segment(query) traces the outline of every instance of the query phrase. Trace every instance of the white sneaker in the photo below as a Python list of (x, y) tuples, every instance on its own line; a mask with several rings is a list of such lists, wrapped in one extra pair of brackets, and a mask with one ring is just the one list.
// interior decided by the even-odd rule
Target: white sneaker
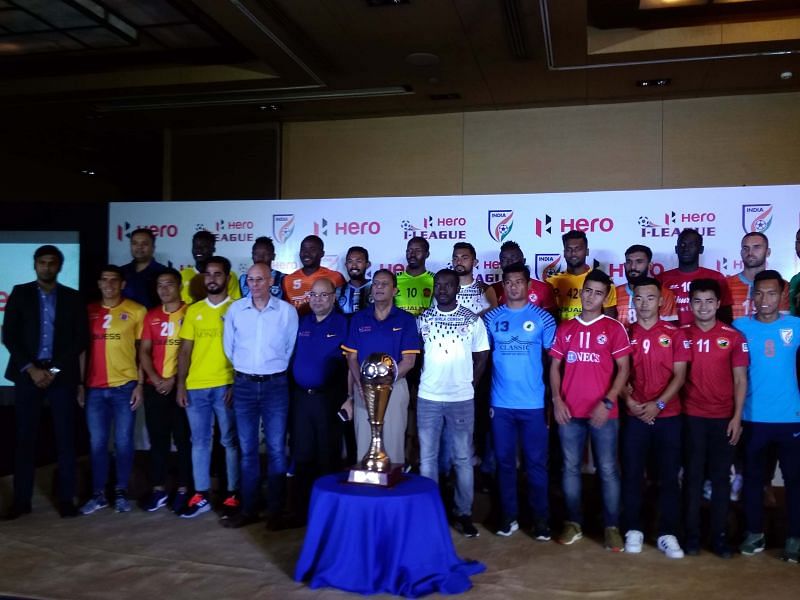
[(636, 530), (628, 530), (625, 536), (625, 545), (624, 549), (626, 553), (641, 553), (643, 542), (643, 532)]
[(664, 553), (668, 558), (679, 559), (684, 557), (684, 553), (677, 540), (674, 535), (664, 535), (659, 537), (658, 536), (657, 545), (658, 549)]
[(741, 474), (736, 474), (731, 477), (730, 501), (737, 502), (740, 498), (741, 493), (743, 486), (743, 478)]

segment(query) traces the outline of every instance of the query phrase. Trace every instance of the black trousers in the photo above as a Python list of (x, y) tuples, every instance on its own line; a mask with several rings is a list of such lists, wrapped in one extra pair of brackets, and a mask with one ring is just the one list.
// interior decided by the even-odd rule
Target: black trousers
[(161, 395), (151, 384), (145, 384), (144, 391), (145, 419), (151, 446), (149, 475), (151, 486), (163, 486), (165, 483), (172, 442), (174, 440), (177, 451), (178, 464), (177, 485), (191, 487), (192, 481), (192, 469), (190, 432), (186, 410), (176, 404), (176, 388), (169, 395)]

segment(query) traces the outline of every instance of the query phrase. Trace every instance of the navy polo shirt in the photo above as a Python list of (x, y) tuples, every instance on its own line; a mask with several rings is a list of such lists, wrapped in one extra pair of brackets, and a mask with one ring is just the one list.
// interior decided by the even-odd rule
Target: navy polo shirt
[(417, 354), (422, 349), (415, 318), (408, 312), (393, 306), (388, 316), (382, 322), (375, 318), (375, 305), (370, 305), (351, 315), (349, 333), (343, 347), (346, 352), (355, 352), (359, 362), (364, 361), (371, 353), (387, 353), (399, 364), (403, 354)]
[(335, 375), (337, 370), (344, 370), (341, 346), (347, 338), (348, 325), (346, 317), (334, 309), (324, 320), (318, 322), (316, 317), (313, 313), (302, 316), (299, 322), (292, 370), (292, 374), (297, 385), (302, 388), (320, 389), (325, 387)]
[(153, 259), (150, 264), (144, 269), (137, 272), (135, 261), (130, 262), (122, 267), (123, 275), (125, 282), (125, 286), (122, 291), (122, 296), (135, 301), (149, 309), (161, 304), (156, 289), (156, 278), (167, 268)]

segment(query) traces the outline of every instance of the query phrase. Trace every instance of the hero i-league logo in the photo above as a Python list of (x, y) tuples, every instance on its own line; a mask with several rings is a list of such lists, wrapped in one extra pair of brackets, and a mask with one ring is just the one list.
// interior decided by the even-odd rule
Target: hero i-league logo
[(404, 239), (408, 240), (414, 237), (421, 237), (427, 239), (466, 240), (466, 233), (467, 219), (464, 217), (434, 217), (429, 215), (423, 218), (421, 226), (414, 225), (410, 219), (403, 219), (401, 222), (401, 228), (403, 232)]
[(711, 224), (716, 222), (716, 216), (715, 212), (693, 213), (678, 213), (671, 211), (664, 214), (661, 225), (647, 216), (639, 216), (637, 223), (641, 229), (641, 237), (648, 238), (659, 238), (676, 237), (685, 229), (693, 229), (699, 232), (704, 237), (716, 237), (716, 226)]

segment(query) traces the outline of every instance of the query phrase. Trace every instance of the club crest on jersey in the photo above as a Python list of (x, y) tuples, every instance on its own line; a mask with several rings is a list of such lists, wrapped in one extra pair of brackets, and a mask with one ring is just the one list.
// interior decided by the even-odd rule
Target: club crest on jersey
[(537, 304), (539, 299), (537, 294), (535, 292), (531, 292), (528, 296), (529, 302), (532, 304)]
[(779, 331), (780, 337), (783, 342), (786, 346), (790, 345), (793, 339), (793, 329), (780, 329)]
[(128, 313), (124, 312), (122, 312), (120, 316), (120, 319), (124, 321), (128, 320), (129, 316)]
[(691, 349), (692, 344), (691, 340), (684, 340), (683, 344), (685, 349)]
[(526, 332), (530, 332), (534, 330), (535, 326), (533, 322), (529, 320), (523, 323), (523, 328)]
[(728, 338), (724, 337), (720, 337), (716, 339), (716, 343), (719, 348), (724, 349), (728, 348), (730, 346), (730, 342)]
[(428, 288), (424, 288), (423, 291), (423, 296), (427, 298), (432, 296), (432, 290)]
[(661, 346), (667, 348), (671, 346), (671, 340), (667, 335), (663, 335), (659, 337), (658, 342)]
[(597, 343), (601, 345), (603, 345), (607, 343), (608, 339), (606, 335), (605, 334), (601, 334), (597, 336)]

